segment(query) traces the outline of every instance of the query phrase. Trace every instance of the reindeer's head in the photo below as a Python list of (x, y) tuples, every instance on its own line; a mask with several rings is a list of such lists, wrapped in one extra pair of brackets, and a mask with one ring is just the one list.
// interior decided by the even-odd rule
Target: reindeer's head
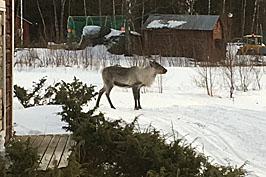
[(158, 63), (155, 61), (151, 61), (149, 62), (150, 66), (150, 67), (154, 68), (154, 69), (157, 75), (158, 74), (165, 74), (167, 71), (167, 69), (166, 69)]

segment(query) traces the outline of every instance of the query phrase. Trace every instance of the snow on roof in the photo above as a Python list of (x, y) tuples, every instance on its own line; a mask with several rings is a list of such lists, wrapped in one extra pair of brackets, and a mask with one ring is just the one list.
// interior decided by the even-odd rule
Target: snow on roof
[[(151, 14), (153, 15), (149, 15), (148, 19), (145, 22), (143, 26), (144, 29), (154, 29), (154, 26), (157, 28), (172, 28), (186, 30), (200, 30), (209, 31), (213, 30), (218, 21), (220, 17), (216, 15), (186, 15), (166, 14)], [(153, 27), (153, 28), (149, 28), (149, 27)], [(185, 22), (187, 23), (182, 23)]]
[[(107, 39), (113, 36), (121, 36), (119, 35), (126, 33), (123, 31), (112, 29), (111, 29), (111, 32), (109, 34), (105, 35), (106, 40)], [(135, 31), (130, 31), (130, 34), (137, 36), (141, 36), (141, 34)]]
[(83, 33), (81, 33), (85, 36), (92, 35), (94, 35), (100, 32), (101, 28), (100, 26), (90, 25), (89, 26), (85, 26), (83, 29)]
[(159, 20), (154, 20), (150, 22), (147, 26), (147, 28), (175, 28), (184, 24), (188, 22), (184, 21), (180, 21), (172, 20), (167, 21)]
[(111, 29), (111, 32), (109, 34), (105, 35), (105, 39), (106, 37), (107, 39), (113, 36), (118, 36), (122, 34), (123, 32), (119, 30)]

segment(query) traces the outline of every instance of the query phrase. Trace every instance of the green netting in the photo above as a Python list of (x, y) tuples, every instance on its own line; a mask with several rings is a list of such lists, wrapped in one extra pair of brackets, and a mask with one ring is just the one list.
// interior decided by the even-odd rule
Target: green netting
[(68, 29), (71, 29), (71, 32), (68, 32), (68, 36), (70, 39), (70, 37), (76, 40), (80, 39), (84, 26), (89, 25), (106, 26), (115, 29), (120, 30), (121, 28), (121, 27), (125, 26), (126, 20), (124, 16), (81, 16), (69, 16), (67, 26)]

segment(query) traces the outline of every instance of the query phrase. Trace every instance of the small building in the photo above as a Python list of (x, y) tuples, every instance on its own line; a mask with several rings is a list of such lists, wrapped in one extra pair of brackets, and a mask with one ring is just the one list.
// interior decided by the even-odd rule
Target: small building
[(145, 54), (148, 55), (175, 56), (193, 58), (199, 61), (219, 61), (225, 58), (225, 43), (223, 34), (223, 26), (219, 16), (211, 15), (183, 15), (161, 14), (156, 15), (150, 15), (144, 24), (142, 29), (143, 33), (143, 39)]
[(28, 20), (24, 18), (19, 17), (21, 16), (16, 16), (15, 21), (15, 42), (16, 46), (21, 46), (21, 36), (22, 32), (21, 27), (21, 21), (22, 19), (23, 36), (23, 40), (22, 45), (26, 47), (28, 47), (30, 44), (30, 27), (32, 24), (33, 23)]
[(0, 112), (1, 110), (0, 119), (0, 150), (5, 142), (9, 140), (12, 135), (12, 115), (13, 117), (12, 111), (12, 107), (13, 89), (12, 91), (13, 79), (12, 75), (13, 73), (13, 63), (12, 65), (14, 54), (14, 35), (12, 35), (14, 30), (14, 12), (14, 8), (12, 11), (12, 7), (13, 0), (0, 0), (0, 26), (1, 24), (0, 33)]

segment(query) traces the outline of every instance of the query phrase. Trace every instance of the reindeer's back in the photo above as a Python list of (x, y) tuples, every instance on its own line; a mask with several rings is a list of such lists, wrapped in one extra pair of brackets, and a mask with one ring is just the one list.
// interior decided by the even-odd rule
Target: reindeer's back
[(138, 67), (130, 67), (130, 68), (118, 66), (110, 66), (103, 69), (102, 74), (103, 80), (113, 81), (117, 81), (123, 83), (128, 83), (135, 82), (136, 76), (135, 76), (138, 69)]

